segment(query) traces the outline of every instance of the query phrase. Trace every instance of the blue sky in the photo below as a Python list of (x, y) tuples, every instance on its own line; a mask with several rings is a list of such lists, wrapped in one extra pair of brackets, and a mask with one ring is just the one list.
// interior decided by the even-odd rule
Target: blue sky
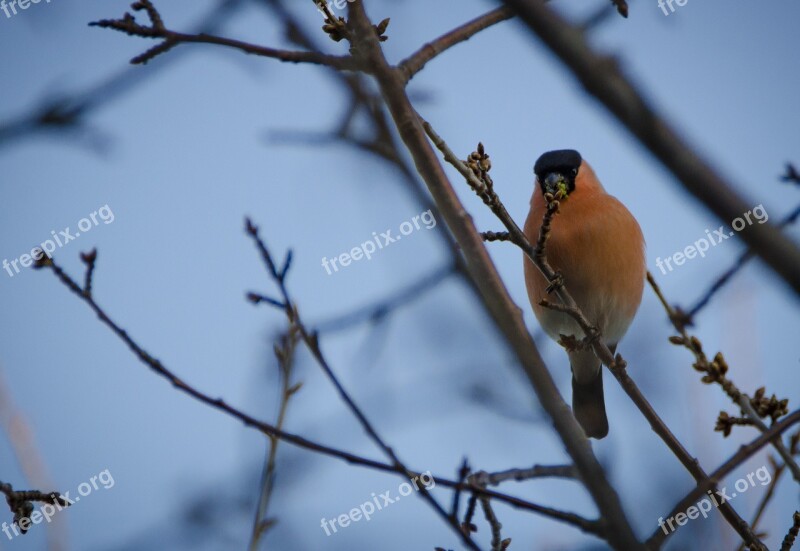
[[(83, 275), (78, 252), (99, 248), (94, 290), (97, 301), (146, 348), (187, 381), (264, 419), (275, 418), (277, 383), (270, 341), (285, 323), (279, 313), (246, 303), (246, 291), (275, 292), (242, 228), (245, 215), (253, 217), (274, 252), (295, 251), (289, 286), (309, 324), (375, 301), (444, 264), (440, 222), (329, 276), (321, 263), (423, 212), (393, 169), (342, 144), (302, 145), (288, 140), (281, 130), (323, 132), (337, 123), (348, 99), (333, 78), (319, 68), (278, 63), (210, 46), (182, 46), (138, 70), (149, 76), (89, 115), (86, 133), (35, 136), (0, 147), (0, 259), (13, 259), (106, 205), (114, 215), (56, 251), (56, 260), (78, 279)], [(59, 490), (72, 490), (108, 468), (115, 486), (93, 492), (65, 514), (71, 549), (242, 548), (247, 535), (265, 443), (258, 434), (182, 395), (141, 365), (89, 310), (49, 274), (26, 269), (11, 277), (0, 271), (0, 377), (31, 429), (50, 478)], [(656, 258), (670, 256), (723, 224), (687, 194), (518, 22), (504, 22), (431, 61), (410, 85), (418, 109), (458, 154), (466, 155), (482, 140), (493, 159), (493, 178), (512, 216), (523, 221), (532, 189), (532, 164), (543, 150), (578, 148), (605, 184), (638, 218), (647, 241), (647, 262), (671, 300), (687, 306), (735, 259), (743, 246), (731, 238), (668, 274), (656, 273)], [(777, 181), (787, 160), (800, 164), (800, 69), (795, 51), (798, 3), (784, 0), (763, 4), (691, 0), (668, 17), (651, 0), (632, 2), (630, 19), (611, 18), (591, 35), (596, 47), (617, 55), (627, 73), (682, 134), (749, 199), (777, 221), (800, 201), (797, 190)], [(451, 476), (465, 454), (477, 469), (561, 463), (566, 457), (525, 380), (465, 286), (452, 277), (381, 324), (323, 336), (323, 348), (335, 370), (395, 449), (415, 468)], [(127, 61), (154, 43), (86, 25), (91, 20), (121, 16), (128, 4), (115, 0), (53, 0), (0, 19), (0, 122), (64, 93), (79, 93), (128, 68)], [(319, 523), (400, 484), (400, 480), (282, 445), (272, 514), (280, 519), (269, 540), (280, 549), (411, 548), (458, 545), (420, 500), (403, 499), (369, 520), (327, 537)], [(790, 339), (800, 325), (796, 297), (759, 262), (752, 262), (699, 317), (696, 331), (708, 351), (724, 350), (738, 385), (750, 392), (761, 385), (796, 404), (798, 351)], [(650, 291), (622, 348), (634, 379), (684, 444), (710, 471), (755, 433), (747, 428), (726, 439), (711, 431), (719, 409), (734, 410), (718, 388), (701, 385), (687, 352), (667, 344), (670, 326)], [(691, 486), (691, 481), (614, 382), (606, 378), (611, 435), (594, 446), (643, 537)], [(306, 353), (299, 354), (296, 377), (305, 384), (290, 406), (287, 428), (310, 438), (377, 458), (375, 450)], [(431, 2), (368, 1), (373, 19), (391, 18), (385, 54), (396, 63), (425, 42), (495, 6), (487, 1)], [(498, 506), (505, 530), (519, 548), (571, 549), (599, 544), (575, 530)], [(219, 34), (274, 46), (285, 44), (281, 27), (254, 1), (225, 21)], [(578, 484), (544, 480), (509, 489), (538, 502), (591, 515), (592, 505)], [(520, 254), (507, 244), (492, 244), (489, 250), (533, 333), (539, 332), (525, 295)], [(770, 548), (783, 536), (797, 503), (797, 490), (784, 480), (764, 522)], [(212, 1), (156, 2), (170, 28), (189, 30), (213, 5)], [(672, 541), (719, 541), (732, 548), (733, 534), (717, 517), (698, 521)], [(492, 215), (448, 169), (468, 210), (481, 230), (500, 230)], [(541, 340), (543, 354), (562, 391), (569, 397), (569, 373), (562, 349)], [(0, 479), (26, 484), (6, 437), (0, 439)], [(0, 549), (43, 549), (42, 529), (11, 541), (0, 535)], [(557, 0), (553, 6), (578, 20), (603, 3)], [(291, 5), (321, 42), (320, 18), (309, 1)], [(732, 504), (748, 519), (764, 490), (755, 487)], [(730, 483), (767, 463), (763, 452), (730, 477)], [(330, 52), (346, 53), (346, 45), (329, 43)]]

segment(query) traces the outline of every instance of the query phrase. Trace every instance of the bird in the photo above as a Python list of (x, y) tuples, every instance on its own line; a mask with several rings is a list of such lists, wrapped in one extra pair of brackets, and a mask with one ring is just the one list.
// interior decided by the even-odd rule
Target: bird
[[(560, 200), (557, 214), (552, 218), (551, 229), (545, 248), (545, 257), (554, 270), (561, 275), (563, 285), (588, 320), (599, 330), (602, 339), (613, 353), (628, 329), (641, 303), (646, 273), (644, 237), (638, 222), (620, 201), (606, 192), (589, 163), (575, 149), (548, 151), (539, 157), (534, 166), (535, 182), (528, 215), (523, 230), (530, 243), (537, 242), (547, 204), (544, 194), (562, 190), (564, 197)], [(605, 407), (601, 362), (591, 349), (568, 351), (572, 375), (572, 403), (574, 415), (588, 437), (602, 439), (608, 434), (609, 428)], [(550, 283), (529, 258), (524, 255), (524, 274), (527, 292), (535, 317), (549, 337), (557, 341), (564, 335), (582, 339), (586, 336), (578, 323), (567, 314), (541, 306), (540, 301), (547, 298)]]

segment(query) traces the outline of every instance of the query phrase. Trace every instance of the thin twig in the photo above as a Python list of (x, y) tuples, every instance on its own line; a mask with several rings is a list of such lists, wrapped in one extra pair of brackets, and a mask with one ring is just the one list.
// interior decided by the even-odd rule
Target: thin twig
[(166, 28), (157, 12), (149, 0), (140, 0), (131, 5), (135, 11), (145, 11), (150, 19), (150, 26), (137, 23), (134, 17), (128, 12), (122, 19), (106, 19), (93, 22), (89, 26), (113, 29), (130, 35), (153, 39), (163, 39), (162, 43), (131, 60), (131, 64), (144, 64), (161, 54), (180, 44), (187, 43), (195, 43), (212, 44), (236, 49), (245, 53), (292, 63), (308, 63), (328, 66), (341, 70), (354, 70), (358, 67), (351, 56), (337, 56), (324, 54), (317, 52), (280, 50), (204, 33), (194, 34), (181, 33)]
[[(52, 259), (46, 259), (39, 263), (37, 267), (51, 269), (57, 279), (89, 307), (108, 328), (129, 348), (136, 358), (155, 373), (170, 382), (175, 388), (197, 400), (238, 420), (248, 427), (253, 428), (269, 437), (274, 437), (305, 450), (336, 458), (352, 464), (394, 474), (398, 473), (396, 465), (375, 460), (315, 442), (298, 435), (279, 429), (273, 425), (259, 420), (230, 405), (221, 398), (214, 398), (196, 389), (177, 376), (160, 361), (144, 349), (99, 306), (93, 296), (87, 296), (79, 285)], [(534, 512), (574, 526), (587, 533), (603, 537), (604, 527), (600, 522), (585, 519), (579, 516), (540, 506), (519, 498), (491, 490), (476, 488), (472, 485), (434, 475), (437, 485), (463, 491), (469, 491), (498, 500), (520, 509)], [(412, 476), (420, 476), (420, 471), (411, 471)]]
[(510, 543), (510, 539), (504, 541), (501, 534), (502, 526), (494, 511), (488, 498), (484, 497), (480, 497), (479, 499), (486, 519), (490, 526), (492, 534), (491, 547), (492, 551), (504, 551), (507, 546), (506, 542)]
[[(425, 211), (430, 209), (437, 220), (441, 219), (438, 207), (424, 188), (417, 173), (409, 163), (396, 138), (396, 133), (386, 112), (382, 98), (372, 90), (364, 76), (358, 73), (344, 73), (327, 66), (327, 72), (340, 84), (351, 97), (351, 106), (334, 132), (336, 136), (348, 143), (379, 158), (397, 169), (413, 196)], [(299, 46), (311, 51), (320, 51), (319, 45), (315, 41), (302, 27), (300, 22), (286, 6), (283, 0), (259, 0), (274, 16), (283, 21), (290, 39)], [(445, 231), (435, 232), (436, 237), (444, 244), (459, 275), (471, 291), (477, 295), (478, 291), (473, 280), (467, 274), (464, 261), (451, 234)], [(373, 135), (368, 141), (352, 135), (351, 122), (355, 119), (356, 109), (365, 114), (372, 123)]]
[[(273, 526), (275, 521), (266, 517), (274, 486), (276, 469), (277, 451), (280, 440), (275, 437), (269, 437), (269, 447), (263, 467), (260, 487), (261, 489), (255, 515), (249, 548), (252, 551), (257, 551), (261, 539), (268, 529)], [(279, 409), (275, 425), (279, 429), (283, 429), (289, 402), (301, 387), (300, 383), (292, 385), (292, 373), (294, 365), (294, 354), (298, 339), (296, 326), (291, 325), (275, 346), (274, 351), (278, 363), (281, 386)]]
[(562, 478), (579, 480), (579, 473), (573, 465), (554, 465), (550, 466), (542, 465), (535, 465), (529, 468), (521, 468), (510, 469), (493, 473), (481, 472), (476, 475), (477, 480), (484, 486), (496, 486), (504, 482), (512, 480), (518, 482), (538, 478)]
[(463, 531), (470, 533), (477, 532), (477, 526), (473, 522), (473, 520), (476, 509), (478, 498), (478, 494), (474, 491), (469, 498), (464, 520), (461, 525)]
[[(770, 486), (758, 506), (754, 515), (753, 519), (750, 524), (754, 530), (756, 530), (766, 508), (774, 494), (778, 484), (786, 468), (786, 464), (781, 464), (775, 467), (775, 462), (770, 458), (774, 468), (774, 472)], [(790, 441), (790, 450), (794, 457), (800, 452), (800, 430), (791, 436)], [(744, 545), (742, 544), (738, 551), (744, 551)]]
[(514, 16), (513, 10), (506, 7), (500, 7), (478, 17), (424, 45), (413, 54), (398, 64), (398, 68), (403, 74), (406, 82), (423, 69), (425, 64), (448, 49), (469, 39), (483, 30), (500, 22), (510, 19)]
[(34, 509), (33, 502), (40, 502), (58, 506), (60, 511), (61, 507), (66, 507), (70, 504), (57, 492), (51, 492), (47, 493), (36, 490), (18, 491), (14, 491), (11, 484), (0, 481), (0, 493), (4, 494), (10, 510), (13, 514), (13, 523), (18, 526), (22, 534), (26, 534), (32, 523), (30, 518)]
[[(669, 339), (675, 344), (683, 346), (694, 354), (696, 361), (693, 368), (706, 374), (702, 380), (707, 384), (718, 383), (724, 391), (740, 408), (745, 417), (759, 430), (763, 433), (768, 429), (752, 406), (750, 397), (740, 391), (733, 381), (727, 377), (728, 365), (721, 353), (717, 353), (713, 360), (709, 362), (703, 349), (700, 340), (689, 334), (686, 329), (687, 323), (685, 314), (679, 309), (671, 307), (652, 274), (648, 272), (647, 280), (656, 295), (667, 313), (668, 318), (679, 335)], [(772, 443), (792, 473), (796, 481), (800, 482), (800, 468), (780, 438)], [(786, 411), (787, 400), (779, 401), (773, 397), (769, 402), (772, 406), (769, 412), (774, 420)]]
[(479, 233), (485, 242), (511, 242), (510, 232), (500, 232), (487, 231)]
[[(717, 279), (693, 306), (688, 310), (687, 315), (690, 320), (694, 320), (697, 315), (710, 301), (717, 292), (721, 289), (755, 256), (751, 249), (746, 249), (738, 258), (732, 265), (732, 266), (721, 275)], [(795, 223), (800, 217), (800, 205), (799, 205), (778, 224), (778, 228), (783, 229)]]
[(800, 186), (800, 171), (791, 163), (787, 163), (785, 169), (785, 173), (781, 177), (781, 181), (788, 183), (792, 183)]
[[(278, 268), (260, 235), (258, 228), (248, 219), (246, 223), (246, 231), (253, 240), (265, 263), (268, 273), (278, 286), (289, 322), (297, 328), (297, 332), (316, 361), (335, 388), (337, 392), (371, 439), (391, 461), (397, 472), (403, 474), (410, 479), (415, 475), (406, 467), (393, 450), (378, 433), (363, 411), (355, 402), (335, 374), (321, 350), (317, 334), (308, 330), (303, 323), (298, 312), (291, 299), (286, 286), (286, 277), (289, 265), (288, 259), (282, 268)], [(428, 502), (437, 514), (450, 525), (468, 548), (478, 550), (477, 546), (468, 535), (463, 533), (459, 527), (430, 493), (425, 486), (419, 488), (418, 494), (423, 500)]]
[(623, 17), (627, 18), (629, 11), (628, 5), (626, 0), (611, 0), (611, 3), (616, 7), (619, 14)]
[[(485, 488), (490, 485), (498, 485), (508, 480), (521, 481), (535, 478), (558, 477), (580, 480), (578, 470), (573, 465), (562, 465), (548, 466), (534, 465), (533, 467), (524, 469), (511, 469), (494, 473), (488, 473), (484, 471), (479, 471), (469, 476), (468, 481), (476, 487)], [(492, 551), (504, 551), (511, 544), (511, 538), (503, 539), (501, 535), (502, 526), (491, 505), (489, 497), (484, 496), (476, 496), (482, 507), (485, 517), (491, 528), (492, 534)], [(469, 526), (470, 522), (466, 521), (464, 526)]]
[(452, 264), (438, 268), (380, 300), (372, 304), (358, 308), (350, 312), (321, 321), (314, 324), (317, 332), (323, 334), (328, 334), (344, 330), (366, 321), (375, 322), (384, 318), (390, 313), (402, 307), (407, 306), (437, 287), (458, 271)]
[(800, 511), (796, 511), (793, 515), (793, 523), (784, 539), (781, 546), (781, 551), (790, 551), (794, 544), (795, 540), (800, 532)]
[[(36, 443), (34, 431), (25, 413), (15, 405), (11, 392), (4, 379), (2, 366), (0, 366), (0, 427), (5, 433), (13, 456), (20, 467), (27, 485), (37, 487), (54, 487), (42, 454)], [(51, 551), (62, 551), (69, 548), (69, 541), (66, 531), (66, 523), (63, 517), (56, 515), (47, 523), (46, 530), (47, 547)]]
[[(0, 121), (0, 147), (21, 138), (45, 131), (62, 133), (66, 132), (87, 131), (90, 114), (119, 96), (130, 93), (150, 77), (167, 68), (182, 57), (179, 52), (158, 64), (147, 67), (128, 67), (81, 90), (69, 94), (63, 93), (53, 96), (53, 90), (48, 90), (48, 99), (35, 106), (24, 114), (8, 121)], [(246, 0), (218, 0), (215, 6), (203, 16), (194, 33), (212, 34), (224, 25), (237, 8), (244, 4)], [(104, 146), (98, 143), (94, 146), (98, 149)]]
[[(458, 518), (460, 507), (460, 500), (462, 493), (462, 489), (456, 489), (453, 493), (450, 516), (454, 521), (458, 522)], [(457, 472), (457, 480), (461, 483), (465, 482), (470, 471), (470, 468), (466, 457), (464, 457), (460, 466)]]
[[(482, 471), (471, 474), (467, 479), (469, 483), (479, 488), (485, 488), (490, 485), (498, 485), (505, 481), (511, 480), (520, 481), (536, 478), (551, 477), (560, 477), (580, 480), (578, 471), (574, 466), (568, 465), (546, 466), (535, 465), (526, 469), (514, 469), (493, 473)], [(475, 498), (480, 502), (485, 517), (490, 526), (492, 534), (491, 546), (493, 551), (505, 551), (511, 543), (511, 538), (503, 539), (501, 533), (502, 526), (487, 496), (478, 496), (473, 494), (473, 499), (470, 504), (474, 512)], [(477, 530), (468, 518), (462, 526), (466, 529)]]
[(86, 295), (91, 295), (92, 289), (92, 282), (97, 256), (97, 249), (93, 249), (87, 253), (81, 253), (80, 257), (82, 261), (86, 266), (83, 291)]

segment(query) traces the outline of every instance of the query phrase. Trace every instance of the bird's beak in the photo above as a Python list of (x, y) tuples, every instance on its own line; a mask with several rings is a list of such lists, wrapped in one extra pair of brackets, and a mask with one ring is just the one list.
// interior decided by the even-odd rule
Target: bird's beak
[(554, 194), (558, 191), (560, 184), (566, 184), (564, 177), (558, 173), (548, 173), (544, 180), (544, 187), (545, 193), (549, 193)]

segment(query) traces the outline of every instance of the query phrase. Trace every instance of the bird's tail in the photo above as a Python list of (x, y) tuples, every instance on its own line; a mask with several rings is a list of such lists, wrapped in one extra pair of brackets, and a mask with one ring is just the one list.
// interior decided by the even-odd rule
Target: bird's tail
[[(603, 368), (599, 360), (591, 350), (586, 351), (577, 351), (570, 353), (570, 362), (573, 374), (572, 383), (573, 395), (572, 402), (574, 415), (588, 437), (602, 439), (608, 434), (609, 428), (605, 408), (602, 375)], [(576, 372), (579, 376), (580, 382), (576, 376)]]
[(573, 374), (572, 382), (573, 396), (572, 401), (574, 414), (587, 436), (592, 438), (601, 439), (608, 435), (609, 427), (605, 409), (602, 373), (602, 368), (598, 372), (596, 377), (587, 383), (579, 383)]

